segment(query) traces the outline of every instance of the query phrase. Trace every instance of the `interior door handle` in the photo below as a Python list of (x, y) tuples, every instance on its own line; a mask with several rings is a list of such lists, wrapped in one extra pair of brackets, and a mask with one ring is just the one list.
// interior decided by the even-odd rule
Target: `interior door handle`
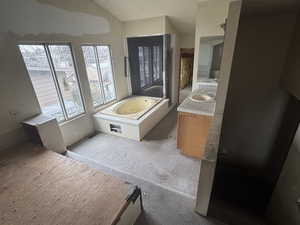
[(298, 201), (297, 199), (296, 204), (299, 210), (300, 210), (300, 198), (298, 198)]

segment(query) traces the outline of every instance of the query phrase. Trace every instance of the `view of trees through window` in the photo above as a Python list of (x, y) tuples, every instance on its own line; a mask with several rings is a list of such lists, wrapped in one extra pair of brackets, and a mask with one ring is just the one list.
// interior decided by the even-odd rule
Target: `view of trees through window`
[(53, 45), (42, 44), (38, 45), (19, 45), (20, 49), (34, 88), (43, 113), (56, 117), (60, 122), (74, 117), (84, 112), (84, 108), (78, 80), (74, 66), (73, 58), (70, 46), (68, 45)]
[(139, 46), (138, 48), (139, 56), (140, 84), (141, 88), (152, 86), (154, 82), (158, 82), (162, 80), (162, 75), (161, 54), (159, 46), (153, 46), (153, 48), (146, 46)]
[(113, 76), (112, 64), (111, 59), (110, 50), (109, 46), (104, 45), (102, 46), (89, 45), (82, 46), (83, 53), (85, 61), (87, 73), (89, 81), (94, 108), (98, 106), (111, 101), (116, 98), (115, 91)]

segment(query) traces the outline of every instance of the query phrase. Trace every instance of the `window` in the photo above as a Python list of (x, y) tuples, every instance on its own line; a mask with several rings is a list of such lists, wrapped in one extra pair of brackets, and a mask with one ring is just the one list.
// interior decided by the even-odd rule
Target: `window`
[(160, 51), (160, 47), (158, 46), (153, 46), (153, 79), (154, 81), (158, 81), (162, 79), (161, 77), (162, 69), (161, 67), (162, 59), (160, 55), (161, 55)]
[(140, 83), (141, 88), (148, 87), (152, 86), (153, 84), (162, 80), (162, 61), (161, 50), (160, 46), (153, 46), (153, 48), (146, 46), (139, 46), (138, 48), (139, 60)]
[(42, 111), (45, 114), (56, 117), (59, 122), (71, 119), (85, 112), (82, 97), (76, 72), (72, 53), (69, 45), (41, 44), (38, 45), (19, 45), (20, 50), (26, 66), (35, 91)]
[(113, 73), (110, 50), (109, 46), (103, 45), (104, 46), (90, 45), (86, 45), (81, 47), (82, 48), (86, 66), (87, 74), (90, 86), (93, 103), (94, 107), (96, 107), (109, 102), (115, 99), (116, 97), (114, 84)]

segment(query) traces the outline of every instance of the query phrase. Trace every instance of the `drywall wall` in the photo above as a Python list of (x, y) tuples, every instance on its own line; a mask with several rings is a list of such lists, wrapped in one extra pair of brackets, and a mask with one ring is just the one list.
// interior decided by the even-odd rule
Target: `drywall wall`
[[(292, 14), (257, 16), (249, 17), (242, 14), (239, 23), (232, 64), (228, 62), (227, 41), (231, 32), (226, 33), (221, 70), (221, 78), (218, 88), (216, 102), (215, 121), (223, 120), (220, 140), (216, 143), (209, 141), (206, 148), (215, 154), (219, 151), (209, 215), (216, 216), (230, 224), (242, 224), (241, 220), (246, 220), (247, 218), (238, 218), (238, 214), (232, 214), (232, 210), (223, 210), (222, 213), (218, 213), (221, 201), (225, 208), (227, 203), (231, 208), (236, 201), (239, 210), (257, 208), (255, 212), (260, 213), (266, 205), (268, 196), (271, 192), (267, 179), (269, 165), (274, 162), (271, 157), (274, 150), (274, 145), (282, 124), (282, 118), (285, 114), (289, 96), (280, 87), (280, 78), (285, 69), (285, 64), (296, 16)], [(226, 172), (230, 176), (220, 178), (219, 172)], [(199, 199), (199, 209), (204, 209)], [(203, 193), (199, 191), (202, 195), (202, 199), (206, 200)], [(229, 178), (233, 179), (229, 182), (224, 182)], [(204, 188), (200, 180), (198, 185)], [(220, 134), (215, 134), (216, 140)], [(200, 175), (205, 181), (205, 175)], [(246, 180), (242, 182), (233, 182), (243, 180), (241, 178)]]
[[(295, 23), (295, 14), (248, 16), (241, 14), (230, 78), (223, 119), (216, 170), (209, 215), (217, 217), (230, 224), (242, 224), (246, 218), (239, 217), (237, 213), (232, 215), (231, 210), (218, 212), (220, 200), (228, 207), (237, 207), (242, 211), (263, 215), (266, 209), (274, 187), (279, 171), (272, 166), (275, 162), (280, 165), (282, 161), (282, 155), (278, 155), (277, 139), (282, 137), (280, 130), (284, 128), (283, 123), (286, 114), (290, 96), (280, 88), (280, 77), (285, 71), (286, 59)], [(216, 114), (221, 109), (216, 106)]]
[[(299, 86), (300, 82), (299, 77), (300, 68), (299, 59), (299, 52), (300, 46), (299, 42), (300, 38), (300, 33), (298, 28), (300, 23), (300, 14), (298, 13), (297, 19), (294, 28), (294, 36), (290, 47), (286, 65), (286, 72), (282, 74), (282, 80), (283, 88), (294, 96), (293, 101), (296, 106), (293, 110), (291, 115), (288, 115), (287, 119), (295, 117), (299, 120), (291, 124), (285, 122), (288, 126), (295, 125), (293, 126), (299, 125), (285, 161), (277, 183), (272, 196), (267, 213), (267, 217), (272, 224), (277, 225), (282, 225), (286, 224), (293, 225), (300, 224), (300, 207), (295, 203), (299, 200), (300, 186), (300, 179), (299, 175), (300, 167), (299, 160), (300, 162), (300, 128), (299, 123), (300, 97)], [(285, 152), (288, 150), (280, 146), (280, 152)]]
[(288, 100), (288, 95), (280, 88), (280, 78), (284, 71), (290, 42), (292, 38), (295, 21), (295, 14), (286, 14), (284, 15), (276, 15), (245, 17), (241, 17), (238, 34), (235, 54), (232, 66), (231, 75), (224, 116), (222, 131), (221, 150), (228, 158), (233, 163), (237, 166), (254, 170), (259, 175), (263, 174), (275, 141)]
[(270, 205), (267, 216), (271, 222), (275, 225), (296, 225), (300, 224), (300, 218), (299, 207), (296, 203), (298, 199), (299, 201), (300, 181), (299, 175), (300, 167), (300, 127), (299, 127), (289, 152), (288, 156), (284, 165), (279, 179), (271, 199)]
[(199, 71), (199, 51), (201, 51), (201, 46), (200, 41), (201, 37), (212, 36), (224, 35), (224, 32), (220, 25), (225, 22), (226, 16), (227, 18), (229, 4), (229, 0), (220, 1), (216, 0), (210, 0), (210, 1), (199, 4), (198, 10), (196, 18), (195, 44), (194, 60), (193, 81), (193, 91), (197, 86), (196, 84)]
[(0, 150), (12, 145), (16, 142), (21, 142), (27, 138), (24, 132), (20, 127), (19, 122), (41, 112), (34, 92), (32, 90), (32, 85), (28, 76), (25, 76), (23, 67), (24, 67), (19, 51), (16, 45), (16, 41), (7, 34), (7, 35), (0, 34), (0, 85), (0, 104), (1, 108), (0, 113)]
[[(34, 0), (22, 1), (1, 0), (1, 8), (6, 10), (1, 11), (0, 18), (3, 19), (8, 18), (13, 15), (15, 17), (6, 21), (0, 28), (0, 32), (5, 32), (9, 31), (23, 35), (28, 33), (32, 34), (47, 33), (45, 34), (62, 33), (67, 33), (71, 35), (78, 36), (89, 34), (110, 33), (110, 24), (105, 18), (81, 12), (73, 12), (40, 3)], [(98, 30), (100, 26), (102, 30)], [(21, 24), (20, 21), (24, 21)]]
[(202, 215), (206, 216), (208, 212), (208, 208), (210, 203), (210, 198), (213, 186), (215, 170), (216, 165), (220, 139), (223, 116), (228, 88), (229, 81), (231, 74), (232, 63), (234, 55), (235, 50), (236, 38), (237, 37), (242, 1), (234, 1), (229, 5), (228, 22), (227, 27), (228, 33), (225, 37), (223, 54), (221, 66), (221, 72), (222, 76), (220, 77), (216, 97), (216, 107), (212, 125), (211, 126), (205, 148), (205, 159), (201, 163), (197, 195), (196, 208), (195, 210)]
[(124, 22), (124, 36), (127, 37), (147, 36), (152, 35), (159, 35), (164, 34), (164, 26), (165, 16), (161, 16), (159, 17), (149, 18), (145, 19), (128, 21)]
[(179, 87), (178, 88), (179, 83), (179, 79), (180, 73), (179, 69), (180, 53), (180, 37), (178, 33), (171, 23), (168, 17), (164, 17), (164, 33), (167, 34), (171, 34), (171, 40), (172, 60), (172, 76), (171, 83), (172, 81), (171, 103), (174, 105), (178, 104)]
[[(295, 29), (295, 33), (293, 41), (290, 47), (289, 56), (287, 66), (288, 68), (286, 72), (283, 76), (282, 78), (282, 82), (283, 88), (299, 99), (300, 99), (300, 75), (299, 77), (300, 69), (300, 31), (299, 29)], [(300, 23), (300, 14), (298, 14), (297, 23), (296, 27), (299, 27)]]
[(87, 113), (81, 117), (60, 125), (66, 146), (72, 144), (94, 131), (91, 115), (94, 111), (92, 104), (86, 72), (81, 48), (81, 44), (91, 43), (108, 44), (111, 46), (112, 56), (117, 94), (118, 99), (128, 96), (128, 91), (124, 74), (122, 35), (123, 35), (123, 24), (106, 11), (91, 1), (86, 1), (83, 5), (81, 0), (64, 1), (42, 0), (35, 1), (35, 0), (22, 1), (14, 0), (2, 0), (0, 4), (1, 11), (0, 16), (1, 25), (0, 32), (0, 60), (1, 64), (0, 69), (0, 88), (1, 92), (0, 99), (1, 110), (0, 115), (0, 150), (14, 144), (26, 140), (26, 136), (23, 131), (20, 125), (21, 121), (40, 113), (40, 108), (20, 53), (16, 45), (21, 42), (64, 42), (71, 43), (78, 68), (79, 78), (81, 85), (85, 104), (87, 109)]
[(195, 46), (195, 35), (191, 35), (185, 34), (187, 35), (179, 35), (180, 39), (180, 48), (194, 48)]

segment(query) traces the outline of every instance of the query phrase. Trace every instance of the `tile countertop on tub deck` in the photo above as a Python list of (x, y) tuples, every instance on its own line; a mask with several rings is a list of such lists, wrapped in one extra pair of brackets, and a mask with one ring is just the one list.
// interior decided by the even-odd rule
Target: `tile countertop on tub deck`
[(209, 89), (202, 88), (192, 92), (182, 103), (178, 106), (177, 111), (181, 112), (185, 112), (190, 113), (201, 115), (214, 116), (215, 108), (216, 103), (215, 100), (211, 101), (197, 102), (192, 101), (189, 97), (197, 93), (208, 94), (206, 93), (212, 94), (213, 92), (215, 96), (216, 91), (216, 87), (213, 91), (210, 87)]

